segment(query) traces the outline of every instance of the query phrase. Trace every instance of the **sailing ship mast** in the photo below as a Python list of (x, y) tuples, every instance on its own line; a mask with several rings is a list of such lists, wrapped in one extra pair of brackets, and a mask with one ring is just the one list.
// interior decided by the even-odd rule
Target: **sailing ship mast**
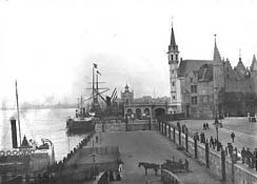
[(17, 111), (18, 124), (19, 130), (19, 137), (20, 147), (21, 145), (21, 134), (20, 123), (19, 108), (18, 93), (17, 80), (15, 80), (16, 95), (16, 99)]

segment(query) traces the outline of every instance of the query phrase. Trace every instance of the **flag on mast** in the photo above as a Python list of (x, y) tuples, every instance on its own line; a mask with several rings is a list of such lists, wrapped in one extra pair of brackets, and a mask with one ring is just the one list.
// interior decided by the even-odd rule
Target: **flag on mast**
[(101, 73), (97, 70), (97, 75), (98, 73), (101, 77)]
[(94, 68), (97, 68), (97, 64), (93, 63)]

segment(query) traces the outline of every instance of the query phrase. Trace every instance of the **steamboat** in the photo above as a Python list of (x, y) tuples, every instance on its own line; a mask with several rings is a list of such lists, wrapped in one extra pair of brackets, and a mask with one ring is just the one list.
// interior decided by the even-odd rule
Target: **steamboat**
[[(29, 182), (30, 179), (34, 180), (37, 176), (47, 172), (47, 168), (48, 168), (55, 163), (55, 159), (54, 146), (50, 139), (41, 139), (42, 143), (39, 145), (34, 141), (32, 139), (28, 140), (25, 134), (22, 141), (21, 134), (19, 112), (18, 94), (17, 85), (17, 81), (15, 82), (16, 92), (17, 116), (17, 122), (15, 117), (10, 117), (12, 140), (12, 148), (8, 150), (0, 150), (0, 182), (7, 183), (24, 183)], [(18, 134), (17, 131), (17, 124), (18, 126)]]

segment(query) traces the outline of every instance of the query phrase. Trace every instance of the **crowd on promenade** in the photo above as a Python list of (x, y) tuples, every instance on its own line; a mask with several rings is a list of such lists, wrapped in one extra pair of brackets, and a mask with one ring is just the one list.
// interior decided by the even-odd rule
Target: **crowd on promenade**
[[(203, 131), (199, 132), (195, 132), (193, 135), (193, 139), (202, 144), (208, 143), (208, 146), (214, 150), (218, 151), (224, 150), (226, 156), (229, 156), (234, 163), (239, 163), (239, 160), (242, 164), (246, 164), (249, 168), (255, 169), (257, 172), (257, 147), (253, 150), (251, 150), (248, 146), (247, 148), (243, 147), (240, 151), (236, 146), (232, 144), (235, 143), (235, 138), (236, 136), (234, 132), (231, 132), (230, 136), (231, 140), (231, 142), (227, 142), (227, 144), (221, 143), (218, 139), (211, 136), (208, 139), (205, 132), (205, 130), (206, 132), (209, 128), (210, 130), (209, 123), (204, 123), (203, 126)], [(177, 129), (180, 130), (182, 126), (182, 133), (189, 133), (188, 129), (186, 125), (181, 125), (180, 122), (177, 122)], [(221, 126), (219, 127), (222, 127), (222, 123)]]

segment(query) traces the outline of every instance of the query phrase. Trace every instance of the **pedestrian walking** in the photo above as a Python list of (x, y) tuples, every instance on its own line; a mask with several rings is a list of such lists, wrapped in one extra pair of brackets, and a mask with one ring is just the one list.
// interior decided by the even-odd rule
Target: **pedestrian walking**
[(246, 163), (250, 168), (251, 164), (251, 153), (249, 148), (248, 147), (245, 154), (246, 159)]
[(244, 164), (245, 163), (246, 153), (245, 147), (243, 147), (241, 151), (242, 160), (242, 164)]
[(209, 125), (207, 121), (206, 125), (206, 129), (209, 129)]
[(214, 145), (214, 141), (212, 135), (210, 138), (210, 147), (213, 147)]
[(199, 135), (197, 131), (195, 134), (195, 138), (198, 142), (199, 140)]
[(257, 159), (256, 161), (257, 148), (255, 148), (255, 151), (254, 149), (252, 157), (253, 163), (252, 164), (252, 168), (256, 168), (256, 163)]
[(203, 133), (201, 131), (200, 136), (200, 143), (203, 143)]
[(232, 131), (231, 136), (232, 141), (234, 144), (235, 135), (234, 131), (233, 133)]

